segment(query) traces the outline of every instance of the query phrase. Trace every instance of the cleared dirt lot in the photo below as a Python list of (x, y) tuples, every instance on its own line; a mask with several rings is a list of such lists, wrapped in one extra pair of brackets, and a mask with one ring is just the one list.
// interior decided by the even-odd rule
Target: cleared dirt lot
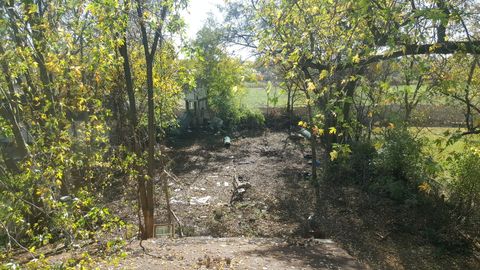
[[(174, 141), (171, 155), (174, 161), (174, 171), (179, 179), (171, 183), (172, 197), (172, 207), (184, 223), (186, 235), (241, 236), (257, 236), (266, 237), (291, 235), (299, 230), (312, 208), (313, 201), (310, 182), (303, 177), (303, 173), (309, 170), (307, 162), (303, 157), (305, 151), (303, 143), (289, 140), (286, 132), (267, 132), (256, 134), (238, 134), (233, 138), (231, 148), (223, 147), (222, 136), (205, 134)], [(231, 204), (235, 176), (241, 181), (250, 183), (242, 198)], [(302, 201), (293, 202), (292, 191), (302, 194)]]
[[(184, 234), (189, 236), (240, 237), (278, 237), (293, 245), (303, 245), (301, 238), (308, 231), (307, 218), (314, 210), (313, 186), (305, 175), (311, 169), (303, 155), (310, 153), (306, 141), (289, 139), (288, 133), (265, 130), (257, 133), (241, 132), (232, 136), (232, 146), (228, 149), (223, 146), (222, 136), (202, 133), (179, 138), (170, 144), (170, 155), (173, 159), (173, 167), (178, 179), (171, 183), (172, 197), (172, 207), (184, 224)], [(462, 241), (447, 233), (440, 239), (429, 239), (427, 232), (436, 221), (425, 217), (432, 215), (419, 208), (412, 208), (378, 195), (373, 194), (352, 183), (321, 178), (321, 192), (317, 214), (317, 229), (320, 233), (320, 238), (333, 239), (338, 247), (345, 250), (359, 261), (369, 264), (375, 269), (476, 269), (480, 267), (478, 259), (466, 249)], [(235, 175), (252, 186), (245, 192), (242, 200), (231, 203), (233, 189), (232, 185)]]
[(305, 270), (318, 269), (343, 269), (347, 270), (360, 269), (370, 269), (366, 266), (361, 264), (330, 240), (321, 240), (309, 247), (293, 246), (281, 239), (275, 238), (222, 238), (195, 237), (172, 240), (150, 240), (142, 243), (151, 255), (146, 255), (139, 247), (137, 243), (132, 243), (131, 247), (127, 249), (131, 255), (129, 259), (121, 263), (118, 267), (128, 269), (235, 269), (263, 270), (270, 269), (301, 269)]

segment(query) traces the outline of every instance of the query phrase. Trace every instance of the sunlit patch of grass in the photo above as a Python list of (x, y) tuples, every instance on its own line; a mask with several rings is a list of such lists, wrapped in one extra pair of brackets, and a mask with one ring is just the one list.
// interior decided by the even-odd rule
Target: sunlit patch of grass
[[(267, 107), (286, 107), (288, 101), (287, 97), (287, 93), (278, 86), (273, 86), (268, 97), (266, 89), (268, 85), (265, 83), (259, 83), (255, 84), (250, 84), (246, 85), (245, 95), (242, 98), (241, 103), (246, 106), (250, 108), (262, 108)], [(302, 106), (305, 104), (304, 99), (302, 93), (298, 93), (298, 97), (295, 106)], [(274, 98), (278, 98), (276, 102), (272, 102)], [(270, 100), (267, 99), (270, 98)]]
[[(245, 95), (242, 99), (242, 104), (250, 108), (267, 107), (267, 101), (268, 97), (265, 88), (259, 87), (250, 87), (246, 89)], [(286, 106), (287, 102), (287, 95), (278, 88), (274, 88), (270, 94), (270, 98), (273, 98), (274, 96), (278, 96), (278, 100), (276, 104), (272, 104), (272, 101), (268, 101), (268, 107), (282, 107)]]
[(434, 159), (439, 162), (445, 161), (451, 156), (455, 153), (460, 153), (464, 151), (466, 146), (480, 143), (480, 135), (473, 135), (461, 136), (456, 140), (452, 139), (455, 134), (460, 134), (466, 130), (461, 128), (445, 127), (412, 127), (411, 132), (417, 136), (417, 138), (425, 139), (427, 141), (426, 144), (425, 151), (430, 154), (431, 154)]

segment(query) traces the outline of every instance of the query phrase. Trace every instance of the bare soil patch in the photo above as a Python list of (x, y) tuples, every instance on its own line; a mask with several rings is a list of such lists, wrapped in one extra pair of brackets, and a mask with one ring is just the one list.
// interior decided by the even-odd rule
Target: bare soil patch
[[(280, 237), (291, 242), (304, 235), (308, 229), (307, 218), (314, 210), (313, 188), (308, 178), (303, 177), (310, 168), (303, 156), (309, 152), (306, 142), (291, 140), (286, 132), (266, 131), (255, 134), (243, 133), (233, 135), (232, 146), (228, 149), (223, 147), (221, 135), (202, 134), (178, 140), (171, 145), (175, 164), (175, 172), (180, 180), (172, 185), (174, 203), (173, 207), (184, 223), (186, 233), (191, 236), (208, 235), (218, 237)], [(460, 239), (445, 237), (447, 243), (437, 243), (426, 237), (425, 231), (431, 230), (432, 222), (425, 218), (425, 210), (400, 204), (387, 198), (372, 194), (351, 183), (334, 182), (327, 179), (321, 185), (321, 200), (320, 211), (315, 215), (318, 219), (318, 230), (322, 232), (323, 238), (331, 238), (360, 261), (370, 264), (376, 269), (480, 269), (480, 265), (474, 254), (464, 249)], [(235, 173), (251, 184), (242, 201), (229, 204), (233, 190), (232, 183)], [(206, 204), (197, 203), (199, 198), (209, 198)]]
[(351, 256), (331, 241), (319, 240), (307, 247), (291, 245), (283, 239), (275, 238), (221, 238), (199, 237), (166, 240), (162, 239), (149, 240), (142, 243), (151, 255), (146, 255), (135, 242), (127, 248), (132, 257), (122, 262), (118, 267), (128, 269), (209, 269), (249, 269), (253, 270), (264, 269), (343, 269), (347, 270), (360, 269), (369, 269), (368, 267), (359, 263)]
[[(191, 134), (184, 138), (178, 138), (169, 144), (169, 154), (173, 159), (173, 166), (177, 179), (170, 182), (172, 208), (181, 220), (186, 238), (168, 239), (154, 239), (143, 242), (148, 254), (140, 248), (138, 241), (131, 242), (126, 248), (127, 256), (115, 269), (351, 269), (480, 269), (480, 263), (473, 252), (466, 251), (460, 240), (447, 235), (442, 242), (435, 242), (424, 235), (433, 227), (424, 209), (400, 204), (387, 198), (369, 193), (354, 184), (340, 181), (322, 180), (320, 205), (316, 214), (315, 230), (320, 233), (321, 239), (304, 238), (312, 228), (307, 219), (315, 210), (312, 184), (307, 176), (310, 168), (304, 156), (310, 152), (305, 141), (290, 139), (286, 132), (267, 131), (263, 132), (233, 134), (231, 148), (224, 148), (222, 140), (223, 136), (204, 133)], [(234, 178), (249, 184), (241, 198), (231, 203)], [(159, 205), (163, 205), (161, 186), (157, 185), (156, 195)], [(135, 211), (119, 208), (120, 213), (130, 213), (128, 219), (135, 221)], [(165, 221), (166, 213), (159, 207), (156, 214), (160, 222)], [(57, 256), (61, 260), (70, 253)]]

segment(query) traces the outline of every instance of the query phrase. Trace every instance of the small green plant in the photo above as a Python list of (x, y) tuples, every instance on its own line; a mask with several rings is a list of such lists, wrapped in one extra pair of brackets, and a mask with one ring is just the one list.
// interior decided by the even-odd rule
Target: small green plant
[(453, 162), (454, 162), (451, 171), (453, 178), (450, 184), (452, 193), (451, 200), (457, 205), (457, 209), (460, 215), (468, 218), (475, 214), (476, 211), (478, 215), (478, 207), (480, 204), (480, 148), (476, 147), (469, 147), (463, 152), (455, 155)]
[(260, 128), (264, 126), (265, 124), (265, 118), (263, 114), (259, 111), (249, 110), (250, 109), (245, 109), (240, 117), (239, 124), (240, 127), (251, 128), (249, 129), (256, 128)]
[(424, 187), (434, 179), (438, 167), (432, 159), (422, 152), (423, 146), (423, 142), (412, 136), (407, 128), (401, 127), (396, 128), (392, 125), (391, 127), (386, 129), (383, 139), (380, 143), (382, 145), (378, 151), (378, 155), (373, 158), (373, 163), (374, 177), (370, 189), (384, 192), (391, 198), (398, 201), (403, 201), (409, 199), (414, 198), (419, 191), (425, 191)]
[(422, 178), (425, 177), (424, 173), (425, 171), (423, 167), (425, 157), (421, 151), (423, 145), (420, 141), (415, 139), (406, 128), (399, 127), (401, 128), (395, 128), (387, 129), (384, 135), (384, 142), (383, 147), (379, 150), (379, 154), (375, 161), (375, 167), (378, 175), (386, 175), (391, 176), (398, 180), (408, 183), (416, 184), (417, 182), (421, 182)]
[(373, 176), (373, 171), (372, 169), (373, 161), (377, 154), (376, 150), (373, 145), (369, 142), (356, 142), (351, 145), (351, 149), (352, 153), (350, 157), (351, 168), (355, 173), (356, 177), (355, 178), (356, 182), (364, 184), (368, 182)]

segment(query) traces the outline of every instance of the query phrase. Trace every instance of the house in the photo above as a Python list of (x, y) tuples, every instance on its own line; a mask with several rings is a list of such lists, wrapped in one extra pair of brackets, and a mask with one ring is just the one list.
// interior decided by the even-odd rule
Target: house
[(186, 114), (188, 115), (189, 121), (188, 125), (195, 128), (203, 125), (207, 123), (210, 119), (210, 113), (208, 109), (207, 90), (204, 88), (199, 87), (192, 90), (185, 90), (185, 102)]

